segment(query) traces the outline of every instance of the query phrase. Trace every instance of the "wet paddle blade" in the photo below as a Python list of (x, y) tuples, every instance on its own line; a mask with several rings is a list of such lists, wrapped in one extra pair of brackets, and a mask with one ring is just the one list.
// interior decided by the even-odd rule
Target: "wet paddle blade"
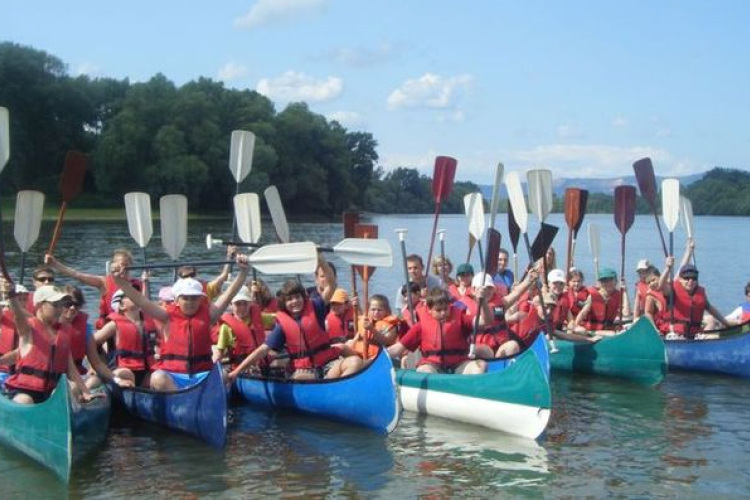
[(651, 206), (655, 206), (656, 202), (656, 180), (651, 159), (646, 157), (636, 161), (633, 166), (637, 182), (641, 195), (646, 199)]
[(315, 244), (311, 242), (296, 242), (298, 243), (275, 244), (263, 246), (249, 256), (249, 264), (258, 271), (265, 274), (280, 274), (284, 275), (305, 274), (314, 273), (317, 267), (318, 258)]
[(248, 131), (234, 130), (231, 135), (229, 167), (232, 174), (236, 182), (239, 183), (243, 181), (251, 171), (252, 166), (255, 142), (255, 135)]
[(521, 233), (527, 233), (528, 214), (520, 179), (518, 172), (512, 171), (506, 175), (505, 183), (513, 213), (516, 223)]
[(614, 212), (615, 224), (622, 235), (626, 234), (633, 224), (636, 210), (636, 190), (635, 186), (624, 185), (615, 187), (614, 196)]
[(4, 169), (10, 157), (10, 144), (9, 121), (9, 114), (8, 109), (4, 107), (0, 107), (0, 173)]
[(500, 187), (503, 181), (504, 171), (504, 167), (503, 163), (499, 162), (496, 167), (495, 174), (495, 179), (493, 187), (490, 205), (490, 218), (489, 227), (494, 229), (496, 216), (498, 212), (500, 200)]
[(290, 233), (285, 213), (278, 190), (275, 186), (271, 185), (264, 191), (264, 195), (277, 236), (280, 242), (287, 243), (290, 241)]
[(145, 248), (148, 244), (152, 236), (153, 232), (152, 216), (150, 195), (142, 192), (131, 192), (124, 195), (128, 228), (131, 236), (141, 248)]
[(599, 228), (598, 224), (594, 223), (588, 223), (588, 236), (589, 248), (594, 260), (598, 261), (600, 253), (600, 239)]
[(680, 220), (686, 232), (688, 238), (692, 239), (693, 237), (694, 226), (693, 223), (693, 210), (691, 201), (687, 197), (680, 195)]
[(680, 205), (680, 196), (679, 181), (673, 177), (662, 181), (662, 209), (664, 222), (669, 232), (673, 232), (679, 219)]
[(173, 260), (177, 260), (182, 252), (187, 242), (187, 197), (183, 195), (174, 194), (162, 196), (160, 200), (160, 217), (162, 245), (165, 252)]
[(465, 212), (469, 227), (469, 232), (473, 235), (476, 240), (482, 240), (486, 229), (485, 217), (482, 194), (478, 193), (471, 193), (464, 196), (464, 202)]
[(261, 236), (261, 223), (259, 197), (254, 193), (243, 193), (234, 196), (234, 207), (238, 233), (240, 240), (246, 243), (257, 243)]
[(435, 161), (434, 171), (432, 183), (432, 192), (438, 205), (448, 197), (452, 189), (454, 182), (455, 174), (457, 166), (457, 160), (451, 157), (443, 156), (438, 156)]
[(527, 175), (529, 202), (530, 210), (542, 223), (552, 210), (553, 199), (552, 184), (552, 171), (544, 169), (530, 170)]
[(64, 202), (68, 203), (78, 195), (82, 189), (86, 173), (88, 160), (88, 155), (83, 154), (75, 151), (69, 151), (66, 155), (64, 167), (60, 179), (59, 188)]
[(357, 265), (373, 267), (391, 267), (393, 263), (392, 250), (389, 242), (384, 239), (372, 239), (346, 238), (333, 247), (333, 250), (336, 255), (351, 265)]
[(508, 218), (509, 233), (514, 253), (518, 250), (517, 249), (520, 237), (520, 229), (516, 221), (512, 205), (509, 199), (508, 204), (508, 212), (507, 210)]
[(498, 267), (498, 258), (501, 246), (501, 234), (493, 228), (489, 228), (487, 231), (487, 246), (485, 271), (491, 276), (493, 276), (497, 273)]
[(546, 223), (542, 223), (540, 229), (531, 246), (532, 260), (535, 262), (544, 257), (552, 243), (559, 229), (557, 226), (551, 225)]
[(36, 241), (38, 239), (42, 217), (45, 196), (42, 192), (25, 190), (18, 192), (17, 197), (14, 221), (14, 236), (19, 248), (23, 252), (27, 252)]
[(359, 213), (357, 212), (348, 211), (343, 213), (343, 218), (344, 238), (352, 238), (356, 236), (355, 231), (355, 227), (359, 222)]

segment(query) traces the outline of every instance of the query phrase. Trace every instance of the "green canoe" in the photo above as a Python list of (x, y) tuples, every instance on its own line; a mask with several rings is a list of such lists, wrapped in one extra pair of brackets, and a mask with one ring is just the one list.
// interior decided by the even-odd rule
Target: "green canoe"
[(102, 392), (101, 396), (86, 404), (80, 404), (69, 393), (67, 376), (62, 376), (53, 394), (44, 402), (32, 405), (22, 405), (0, 396), (0, 441), (28, 456), (51, 470), (67, 484), (73, 463), (103, 442), (108, 430), (111, 400), (109, 394)]
[(558, 351), (550, 354), (550, 362), (553, 370), (586, 373), (623, 378), (642, 384), (655, 385), (662, 381), (667, 372), (667, 360), (665, 344), (652, 324), (647, 318), (643, 317), (627, 330), (614, 337), (606, 337), (594, 344), (587, 342), (576, 342), (559, 339), (554, 340)]

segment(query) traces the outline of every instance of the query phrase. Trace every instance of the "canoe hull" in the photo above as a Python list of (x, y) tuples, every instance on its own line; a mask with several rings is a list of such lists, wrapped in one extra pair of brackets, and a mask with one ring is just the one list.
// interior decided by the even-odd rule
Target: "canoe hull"
[(712, 373), (716, 373), (745, 378), (750, 378), (750, 334), (748, 324), (719, 332), (720, 339), (672, 341), (665, 341), (671, 369)]
[(198, 438), (217, 449), (223, 448), (226, 442), (227, 424), (227, 391), (223, 382), (221, 366), (217, 364), (202, 382), (179, 391), (166, 393), (142, 389), (126, 389), (110, 384), (115, 400), (125, 408), (128, 413), (138, 418), (176, 430)]
[(392, 364), (386, 352), (382, 349), (373, 362), (359, 373), (345, 378), (319, 381), (296, 381), (259, 378), (243, 375), (234, 382), (234, 390), (243, 400), (256, 407), (266, 409), (288, 409), (331, 420), (363, 426), (381, 433), (389, 433), (396, 427), (400, 414), (400, 409)]
[(51, 470), (63, 481), (67, 483), (74, 463), (100, 445), (106, 437), (109, 423), (111, 400), (107, 394), (86, 404), (80, 404), (69, 394), (67, 377), (63, 376), (58, 383), (58, 387), (48, 399), (42, 403), (31, 405), (20, 405), (0, 396), (0, 441), (21, 452)]
[(397, 378), (399, 385), (402, 405), (405, 410), (459, 421), (533, 439), (539, 438), (549, 422), (551, 407), (551, 395), (548, 377), (535, 352), (528, 350), (501, 368), (499, 364), (494, 371), (478, 375), (429, 374), (408, 370), (400, 370)]
[(621, 378), (647, 385), (656, 385), (662, 381), (667, 372), (667, 358), (665, 345), (652, 323), (646, 318), (642, 318), (629, 329), (615, 337), (607, 337), (594, 344), (586, 342), (575, 342), (558, 339), (554, 341), (559, 352), (550, 354), (550, 362), (553, 369), (558, 371), (594, 374)]

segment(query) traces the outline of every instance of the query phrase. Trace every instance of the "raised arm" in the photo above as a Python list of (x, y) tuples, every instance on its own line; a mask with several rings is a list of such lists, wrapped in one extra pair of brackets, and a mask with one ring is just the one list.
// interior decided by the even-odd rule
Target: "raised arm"
[(139, 307), (140, 307), (144, 314), (164, 323), (168, 322), (169, 316), (165, 309), (160, 306), (156, 303), (149, 300), (133, 287), (129, 280), (124, 275), (125, 269), (113, 269), (112, 274), (114, 280), (119, 289)]
[(669, 296), (671, 293), (671, 284), (669, 279), (671, 270), (673, 266), (674, 262), (674, 256), (668, 256), (665, 261), (665, 268), (660, 277), (659, 282), (659, 288), (665, 296)]
[(98, 288), (103, 293), (106, 287), (106, 281), (105, 277), (91, 274), (83, 273), (63, 264), (52, 255), (46, 254), (44, 260), (44, 262), (55, 270), (80, 282), (86, 285)]
[(318, 252), (318, 268), (323, 270), (325, 276), (326, 284), (325, 288), (322, 290), (321, 295), (325, 303), (329, 304), (331, 297), (332, 297), (336, 287), (336, 279), (331, 268), (328, 264), (322, 253)]
[(684, 253), (680, 262), (680, 266), (679, 266), (678, 270), (684, 266), (690, 263), (692, 257), (694, 252), (695, 244), (694, 240), (691, 238), (687, 238), (686, 245)]
[(226, 310), (232, 298), (236, 295), (247, 279), (248, 269), (248, 260), (246, 255), (238, 254), (236, 258), (236, 262), (239, 268), (239, 272), (230, 285), (217, 299), (210, 307), (210, 313), (211, 323), (215, 323)]

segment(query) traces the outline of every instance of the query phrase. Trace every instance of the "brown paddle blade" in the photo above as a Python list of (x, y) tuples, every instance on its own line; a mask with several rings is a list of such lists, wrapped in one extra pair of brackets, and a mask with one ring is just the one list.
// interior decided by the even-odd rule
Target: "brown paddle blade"
[(490, 276), (494, 276), (497, 272), (498, 264), (498, 258), (501, 246), (501, 234), (493, 228), (489, 228), (487, 232), (487, 248), (485, 270)]
[(650, 158), (646, 157), (636, 161), (633, 165), (634, 170), (640, 192), (650, 205), (655, 218), (663, 249), (665, 256), (669, 255), (660, 222), (657, 214), (656, 203), (656, 197), (657, 191), (656, 180), (652, 163)]
[[(355, 233), (354, 237), (358, 238), (373, 239), (378, 239), (378, 226), (374, 224), (355, 224), (354, 229)], [(377, 267), (365, 266), (356, 266), (357, 271), (366, 285), (372, 275), (375, 271)]]
[(636, 190), (635, 186), (624, 185), (615, 187), (614, 196), (614, 204), (615, 202), (614, 213), (615, 223), (621, 234), (627, 233), (634, 221), (636, 206)]
[(509, 232), (512, 245), (515, 254), (516, 252), (520, 237), (520, 228), (517, 223), (515, 219), (510, 201), (508, 201), (508, 216)]
[(581, 189), (577, 188), (567, 188), (565, 192), (565, 219), (568, 227), (572, 232), (584, 215), (580, 213), (580, 203)]
[(345, 238), (351, 238), (355, 237), (355, 225), (359, 223), (359, 212), (354, 212), (348, 211), (343, 213), (343, 217), (344, 235)]
[(547, 251), (551, 245), (557, 233), (559, 228), (556, 226), (545, 223), (542, 223), (540, 230), (531, 246), (532, 262), (535, 262), (544, 257)]
[(445, 200), (449, 195), (452, 189), (454, 182), (455, 174), (457, 166), (457, 160), (451, 157), (443, 156), (437, 156), (435, 163), (432, 184), (432, 191), (436, 201), (438, 204)]
[(82, 189), (86, 173), (88, 160), (88, 155), (73, 151), (69, 151), (66, 156), (63, 170), (60, 178), (59, 187), (64, 202), (69, 202), (79, 194)]

